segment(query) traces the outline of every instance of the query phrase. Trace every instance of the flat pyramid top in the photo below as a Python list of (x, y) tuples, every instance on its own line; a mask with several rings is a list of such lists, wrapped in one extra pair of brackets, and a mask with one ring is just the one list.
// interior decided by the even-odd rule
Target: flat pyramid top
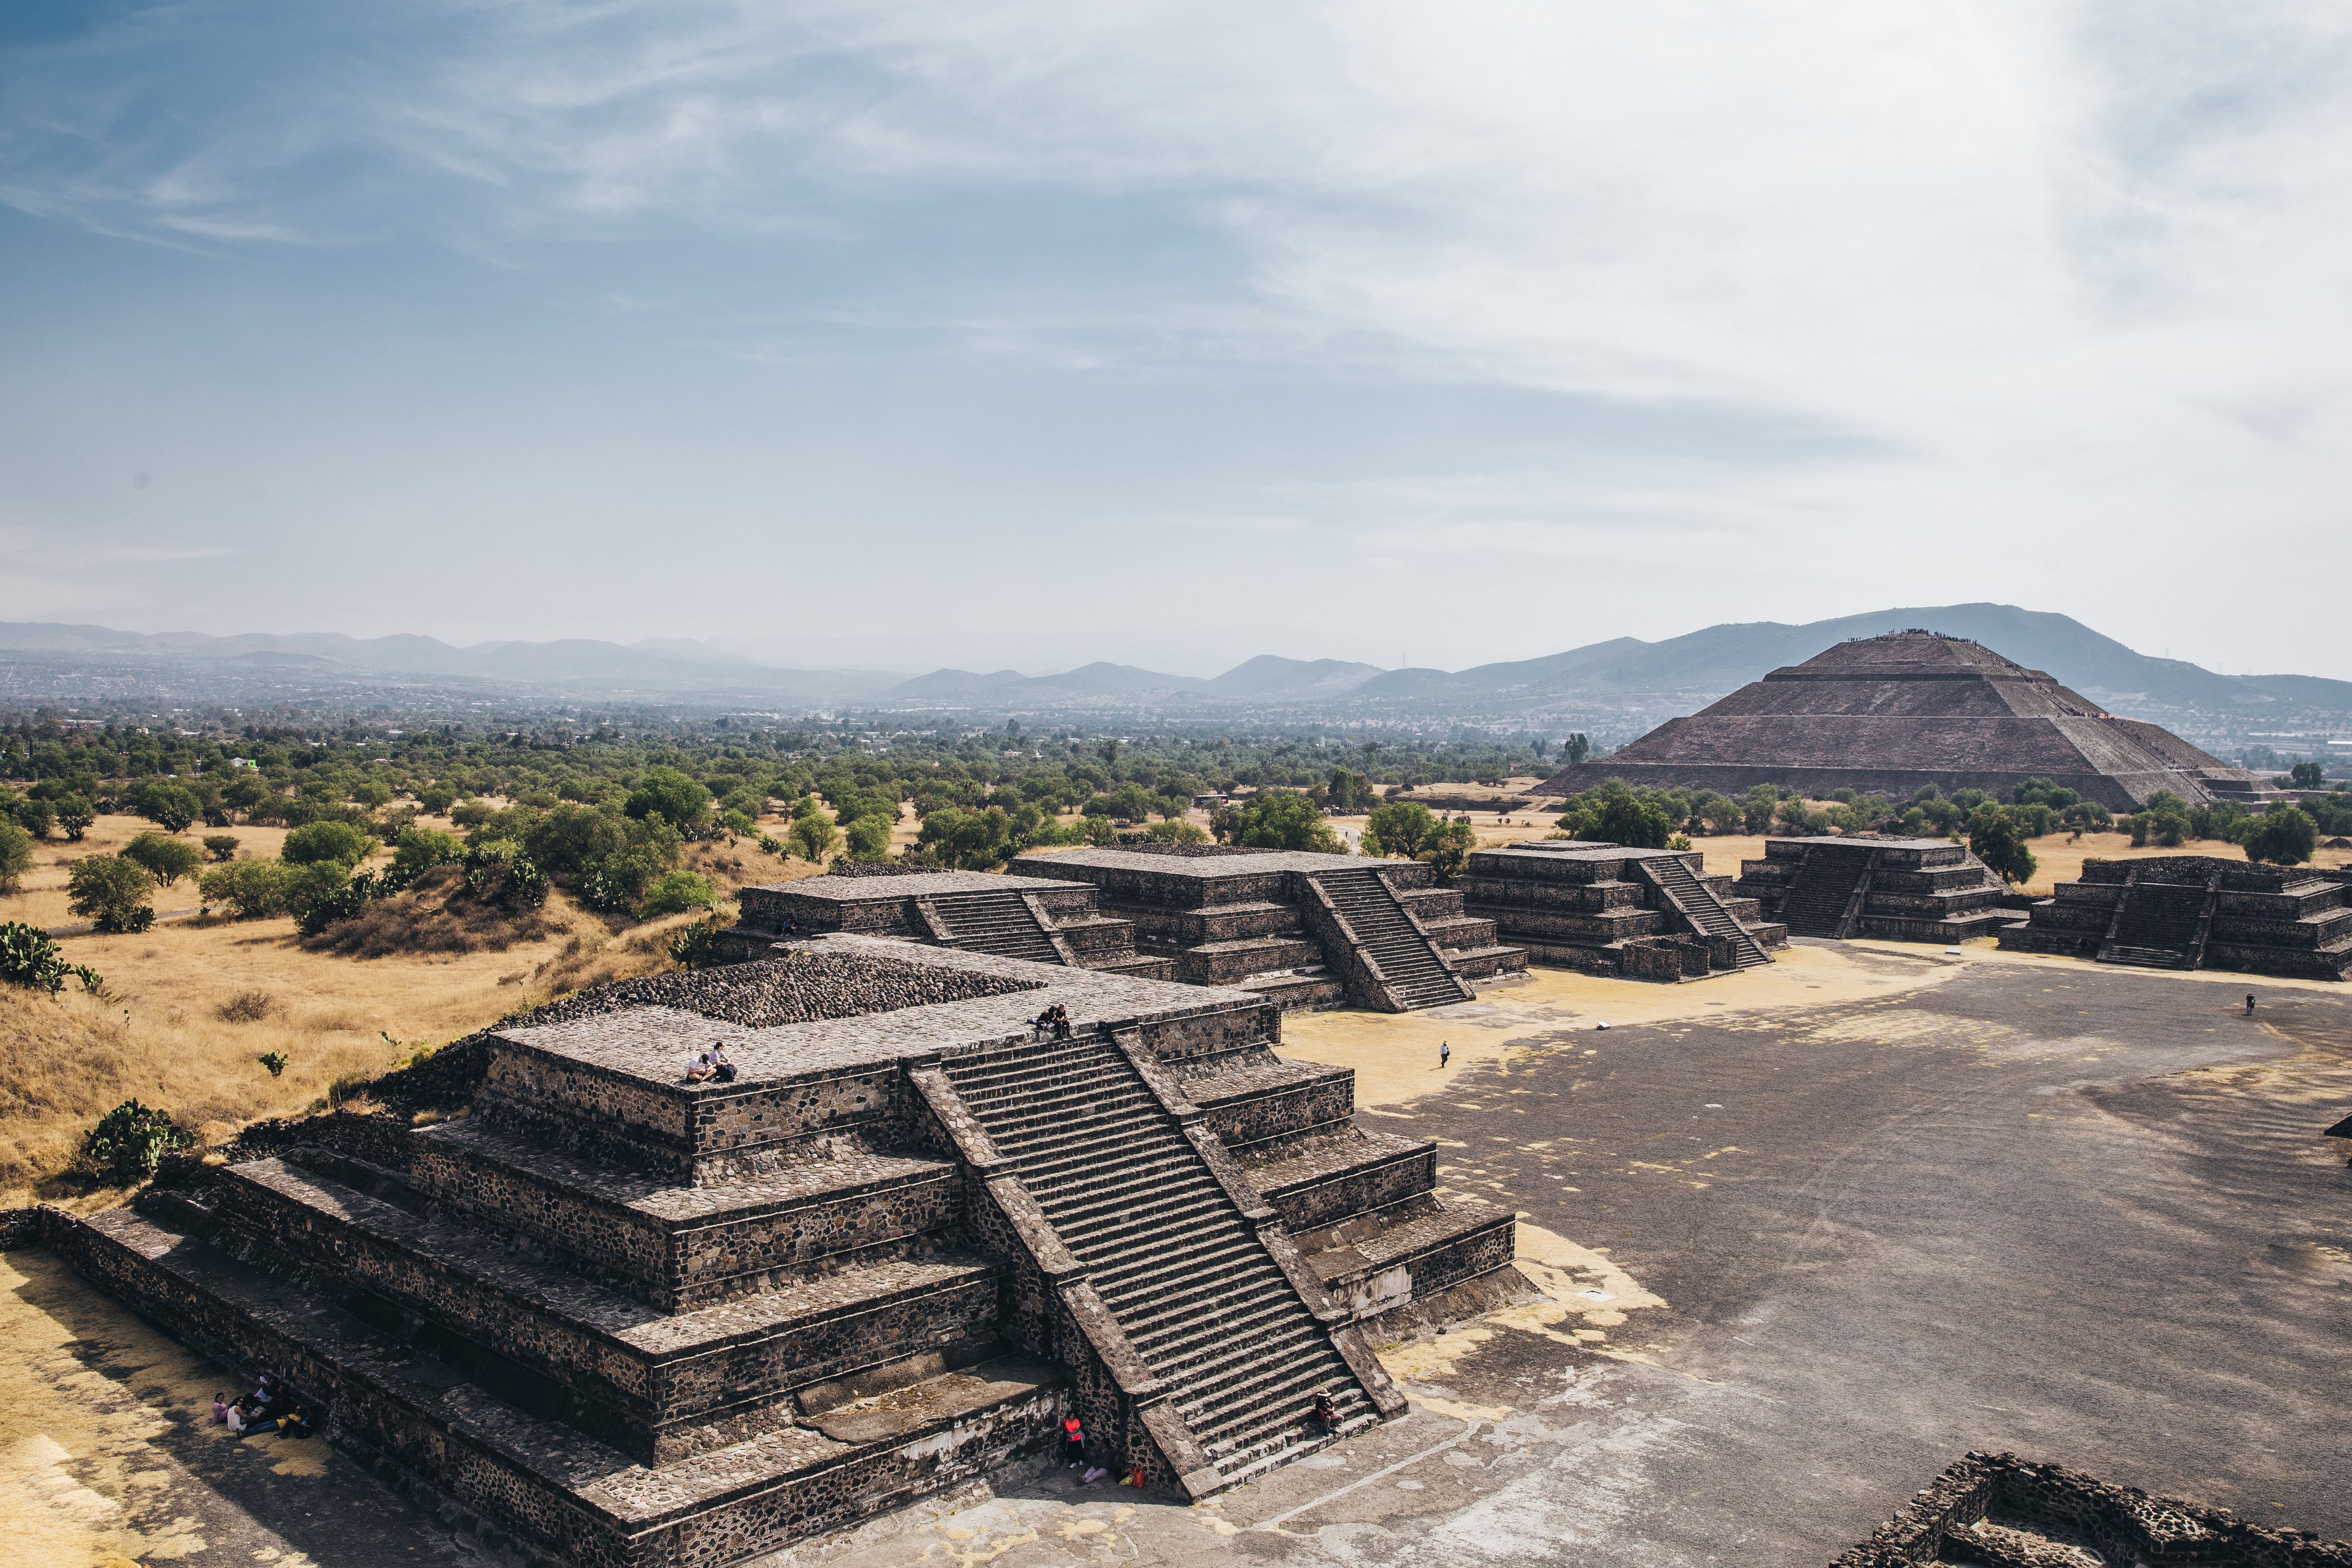
[(1916, 629), (1839, 643), (1792, 668), (1808, 676), (1849, 675), (1858, 679), (1903, 674), (1977, 672), (1989, 676), (2029, 677), (2034, 673), (1974, 641)]

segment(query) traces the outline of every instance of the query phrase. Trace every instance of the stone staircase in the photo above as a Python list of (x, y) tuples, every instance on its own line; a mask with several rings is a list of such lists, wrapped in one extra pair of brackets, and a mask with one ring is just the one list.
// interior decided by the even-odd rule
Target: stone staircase
[(1856, 888), (1871, 864), (1871, 852), (1867, 847), (1809, 844), (1802, 866), (1782, 903), (1779, 916), (1792, 935), (1834, 938), (1842, 936)]
[(1397, 1000), (1408, 1010), (1473, 1000), (1475, 991), (1456, 975), (1434, 944), (1413, 922), (1399, 898), (1376, 870), (1366, 868), (1318, 872), (1314, 879), (1355, 936), (1360, 949), (1376, 964)]
[(1318, 1392), (1330, 1394), (1346, 1432), (1377, 1422), (1379, 1415), (1318, 1317), (1152, 1088), (1115, 1040), (1097, 1037), (1043, 1043), (944, 1061), (941, 1068), (972, 1116), (1041, 1209), (1136, 1351), (1173, 1391), (1172, 1402), (1226, 1485), (1322, 1438), (1305, 1420)]
[(2118, 907), (2113, 927), (2097, 955), (2100, 962), (2150, 967), (2187, 969), (2194, 967), (2200, 928), (2206, 922), (2210, 891), (2206, 886), (2168, 884), (2135, 880), (2128, 888)]
[(1017, 890), (997, 892), (941, 894), (924, 900), (945, 930), (949, 944), (961, 950), (1049, 964), (1063, 963), (1062, 955)]
[(1634, 862), (1638, 874), (1644, 875), (1700, 935), (1729, 942), (1735, 968), (1741, 969), (1771, 963), (1772, 960), (1752, 935), (1738, 921), (1712, 889), (1698, 879), (1680, 858), (1670, 856), (1647, 858)]

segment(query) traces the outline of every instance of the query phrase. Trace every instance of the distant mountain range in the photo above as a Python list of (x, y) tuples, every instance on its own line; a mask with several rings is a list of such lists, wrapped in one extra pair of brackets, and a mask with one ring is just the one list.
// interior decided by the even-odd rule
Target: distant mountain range
[(1916, 626), (1974, 639), (2125, 714), (2203, 713), (2246, 721), (2296, 712), (2352, 715), (2352, 682), (2294, 675), (2233, 677), (2138, 653), (2065, 616), (1990, 604), (1891, 609), (1799, 626), (1770, 622), (1722, 625), (1654, 643), (1624, 637), (1534, 659), (1486, 664), (1454, 672), (1258, 655), (1213, 678), (1177, 675), (1102, 661), (1047, 676), (941, 668), (917, 677), (886, 670), (790, 668), (749, 656), (746, 645), (690, 640), (488, 642), (460, 647), (419, 636), (132, 634), (90, 626), (0, 623), (0, 656), (52, 664), (94, 658), (332, 677), (338, 672), (562, 690), (583, 696), (752, 701), (784, 707), (868, 706), (898, 710), (1030, 711), (1071, 709), (1238, 710), (1306, 718), (1310, 712), (1575, 720), (1614, 713), (1623, 727), (1692, 710), (1780, 666), (1796, 664), (1840, 640)]

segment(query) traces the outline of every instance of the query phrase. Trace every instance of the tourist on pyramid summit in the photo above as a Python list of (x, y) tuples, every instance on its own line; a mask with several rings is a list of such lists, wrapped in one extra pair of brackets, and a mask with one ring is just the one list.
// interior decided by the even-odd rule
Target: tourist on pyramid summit
[(708, 1058), (717, 1082), (734, 1082), (737, 1076), (737, 1070), (722, 1044), (714, 1047)]
[(690, 1055), (685, 1075), (686, 1080), (691, 1082), (699, 1082), (711, 1079), (715, 1070), (709, 1052), (704, 1052), (698, 1055)]

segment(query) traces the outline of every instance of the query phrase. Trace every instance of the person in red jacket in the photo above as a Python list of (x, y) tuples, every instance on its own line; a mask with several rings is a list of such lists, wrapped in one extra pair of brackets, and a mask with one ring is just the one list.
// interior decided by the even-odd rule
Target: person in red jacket
[(1065, 1435), (1065, 1456), (1071, 1468), (1082, 1468), (1085, 1462), (1085, 1446), (1081, 1421), (1076, 1413), (1066, 1415), (1063, 1425)]

